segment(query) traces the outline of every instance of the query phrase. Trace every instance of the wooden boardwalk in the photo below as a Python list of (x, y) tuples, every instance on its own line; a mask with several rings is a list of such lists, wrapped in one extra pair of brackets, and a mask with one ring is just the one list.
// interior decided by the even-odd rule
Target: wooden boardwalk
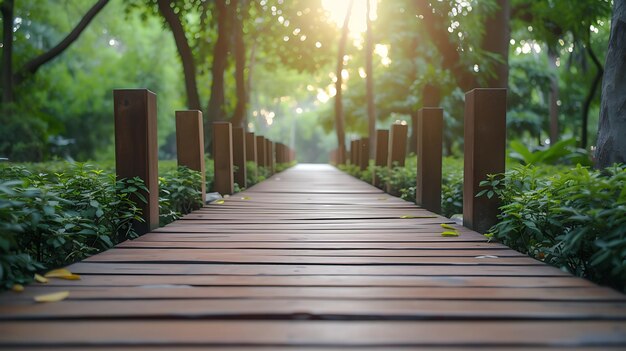
[[(495, 243), (487, 243), (482, 235), (458, 226), (460, 237), (442, 237), (440, 224), (452, 222), (382, 192), (327, 165), (298, 165), (220, 203), (209, 205), (174, 223), (68, 267), (83, 277), (80, 281), (52, 280), (46, 285), (29, 285), (22, 294), (7, 292), (0, 295), (0, 349), (41, 350), (208, 350), (389, 350), (424, 349), (451, 350), (540, 349), (587, 350), (626, 349), (626, 296), (577, 278)], [(35, 303), (32, 296), (69, 289), (69, 299), (54, 303)]]

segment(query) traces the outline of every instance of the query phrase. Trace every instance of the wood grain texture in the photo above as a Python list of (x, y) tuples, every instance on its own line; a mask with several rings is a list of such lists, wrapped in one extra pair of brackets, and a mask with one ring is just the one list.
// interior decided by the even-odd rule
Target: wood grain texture
[[(498, 244), (488, 242), (484, 236), (352, 178), (328, 165), (298, 165), (228, 198), (221, 204), (208, 205), (176, 222), (68, 267), (72, 272), (82, 275), (79, 281), (52, 279), (46, 284), (31, 285), (22, 293), (0, 293), (0, 348), (27, 350), (326, 350), (532, 350), (598, 350), (626, 348), (626, 295), (578, 278)], [(67, 290), (70, 297), (57, 303), (35, 304), (33, 296)], [(453, 225), (460, 232), (460, 237), (441, 237), (442, 223)]]

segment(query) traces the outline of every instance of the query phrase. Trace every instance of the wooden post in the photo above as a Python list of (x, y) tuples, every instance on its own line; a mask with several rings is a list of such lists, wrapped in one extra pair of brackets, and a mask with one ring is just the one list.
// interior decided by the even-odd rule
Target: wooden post
[(233, 155), (233, 164), (235, 168), (234, 178), (234, 182), (238, 184), (241, 189), (247, 187), (246, 153), (246, 143), (245, 132), (243, 128), (239, 127), (235, 127), (232, 129)]
[(255, 134), (251, 132), (247, 132), (246, 135), (246, 161), (249, 162), (254, 162), (255, 164), (253, 177), (256, 179), (258, 173), (257, 170), (258, 163), (257, 162), (257, 151), (256, 147), (257, 147), (255, 138)]
[(423, 108), (418, 111), (416, 129), (418, 133), (416, 137), (417, 145), (417, 173), (416, 196), (416, 203), (428, 210), (437, 213), (441, 212), (442, 161), (442, 140), (443, 118), (443, 109), (439, 108)]
[(365, 170), (368, 168), (369, 164), (369, 137), (365, 137), (360, 140), (359, 157), (359, 162), (360, 168), (361, 170)]
[(205, 168), (203, 123), (202, 112), (195, 110), (175, 111), (177, 156), (178, 165), (187, 167), (192, 170), (200, 172), (202, 181), (201, 188), (201, 199), (203, 205), (206, 197), (206, 181)]
[(346, 150), (345, 145), (339, 145), (337, 149), (337, 164), (340, 165), (346, 164), (347, 157), (346, 153), (347, 154)]
[(267, 139), (265, 140), (266, 144), (266, 162), (270, 172), (270, 175), (274, 174), (275, 170), (274, 157), (274, 147), (273, 149), (274, 144), (271, 140)]
[(266, 167), (267, 166), (266, 159), (266, 145), (265, 138), (262, 136), (256, 136), (257, 159), (257, 162), (258, 166), (262, 167)]
[(214, 190), (223, 195), (229, 195), (233, 193), (234, 189), (233, 162), (232, 128), (230, 122), (213, 122), (213, 146), (214, 168)]
[(116, 173), (118, 179), (129, 179), (135, 177), (141, 177), (149, 193), (141, 192), (147, 203), (137, 198), (133, 199), (136, 204), (142, 211), (141, 215), (145, 222), (137, 222), (133, 224), (135, 231), (140, 235), (158, 227), (159, 223), (158, 188), (158, 154), (157, 131), (157, 101), (154, 93), (146, 89), (122, 89), (114, 91), (114, 110)]
[(407, 134), (408, 128), (406, 124), (393, 124), (389, 134), (388, 167), (391, 168), (396, 166), (401, 167), (405, 165), (406, 152), (407, 142)]
[(498, 89), (475, 89), (465, 94), (464, 141), (464, 181), (463, 204), (463, 225), (481, 233), (486, 233), (496, 222), (500, 204), (496, 196), (490, 199), (485, 196), (475, 197), (480, 190), (479, 183), (487, 179), (487, 175), (505, 172), (506, 115), (506, 89)]
[[(376, 130), (376, 141), (375, 160), (375, 164), (378, 168), (383, 167), (387, 167), (388, 150), (389, 142), (389, 130)], [(372, 176), (372, 184), (377, 187), (381, 187), (381, 179), (377, 176), (375, 171)]]

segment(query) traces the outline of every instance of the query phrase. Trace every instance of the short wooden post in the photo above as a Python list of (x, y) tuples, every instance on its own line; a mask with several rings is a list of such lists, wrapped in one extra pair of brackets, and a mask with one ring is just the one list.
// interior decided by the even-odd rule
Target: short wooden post
[(497, 221), (500, 203), (496, 197), (490, 199), (485, 196), (475, 197), (481, 189), (479, 183), (487, 178), (487, 174), (496, 174), (505, 172), (506, 115), (506, 89), (482, 89), (473, 90), (465, 94), (464, 141), (464, 181), (463, 204), (463, 225), (481, 233), (488, 231)]
[[(378, 168), (387, 167), (388, 150), (389, 142), (389, 130), (377, 130), (376, 135), (375, 164)], [(381, 187), (381, 180), (376, 174), (376, 172), (373, 172), (372, 177), (372, 184), (377, 187)]]
[(402, 168), (405, 164), (407, 141), (407, 134), (408, 128), (406, 124), (392, 124), (389, 135), (389, 145), (387, 165), (390, 168), (397, 166)]
[(443, 109), (439, 108), (423, 108), (418, 111), (416, 128), (418, 132), (416, 137), (417, 145), (417, 173), (416, 196), (416, 203), (428, 210), (437, 213), (441, 212), (442, 161), (442, 140), (443, 118)]
[(270, 174), (274, 174), (275, 172), (274, 150), (274, 144), (271, 140), (267, 139), (266, 140), (266, 160), (267, 166), (270, 172)]
[(203, 123), (202, 112), (195, 110), (175, 111), (177, 156), (177, 161), (179, 166), (184, 166), (192, 170), (200, 172), (201, 176), (201, 200), (203, 205), (206, 197), (206, 181), (205, 168)]
[(246, 143), (245, 132), (243, 128), (239, 127), (235, 127), (232, 129), (233, 153), (233, 164), (235, 168), (234, 178), (234, 182), (238, 184), (241, 189), (247, 187), (247, 183), (246, 156)]
[(347, 154), (346, 156), (347, 152), (345, 146), (346, 145), (339, 145), (337, 149), (337, 164), (340, 165), (346, 164)]
[[(389, 135), (389, 146), (387, 164), (388, 168), (391, 170), (396, 167), (403, 167), (405, 164), (407, 141), (407, 136), (408, 126), (405, 124), (392, 124)], [(397, 196), (391, 187), (391, 184), (387, 184), (387, 192)]]
[(265, 167), (267, 166), (266, 157), (266, 145), (265, 138), (262, 136), (256, 136), (257, 159), (257, 163), (259, 167)]
[(141, 210), (144, 222), (136, 222), (132, 224), (137, 234), (143, 234), (158, 227), (159, 223), (158, 188), (158, 154), (157, 131), (157, 101), (154, 93), (146, 89), (120, 89), (114, 91), (114, 112), (116, 173), (118, 179), (128, 179), (136, 177), (142, 179), (149, 193), (141, 192), (148, 202), (144, 202), (138, 198), (132, 199)]
[(213, 122), (213, 146), (214, 168), (214, 190), (223, 195), (229, 195), (233, 193), (234, 189), (233, 162), (233, 154), (232, 131), (231, 123), (227, 122)]
[(369, 137), (365, 137), (360, 140), (359, 157), (359, 165), (361, 170), (365, 170), (368, 168), (369, 164)]
[(258, 173), (257, 172), (257, 151), (256, 147), (257, 147), (255, 138), (255, 134), (251, 132), (246, 132), (246, 161), (249, 162), (254, 162), (255, 164), (253, 177), (256, 179)]
[(284, 144), (280, 143), (276, 143), (275, 146), (275, 152), (276, 164), (282, 164), (286, 162), (285, 158), (284, 157)]

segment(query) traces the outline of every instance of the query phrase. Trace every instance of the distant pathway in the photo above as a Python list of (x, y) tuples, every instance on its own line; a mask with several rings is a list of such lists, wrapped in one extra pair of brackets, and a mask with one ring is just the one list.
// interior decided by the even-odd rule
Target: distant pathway
[[(485, 237), (404, 201), (390, 196), (327, 165), (298, 165), (220, 203), (209, 205), (165, 227), (69, 267), (72, 272), (82, 275), (81, 281), (51, 280), (47, 285), (31, 285), (22, 293), (0, 293), (0, 349), (41, 350), (345, 350), (383, 350), (430, 349), (436, 346), (437, 350), (554, 349), (570, 350), (572, 346), (590, 346), (584, 350), (626, 349), (626, 296), (575, 277), (498, 244), (486, 242)], [(32, 296), (63, 290), (71, 291), (68, 299), (54, 303), (34, 303)], [(457, 237), (442, 237), (442, 223), (452, 224), (461, 235)]]

